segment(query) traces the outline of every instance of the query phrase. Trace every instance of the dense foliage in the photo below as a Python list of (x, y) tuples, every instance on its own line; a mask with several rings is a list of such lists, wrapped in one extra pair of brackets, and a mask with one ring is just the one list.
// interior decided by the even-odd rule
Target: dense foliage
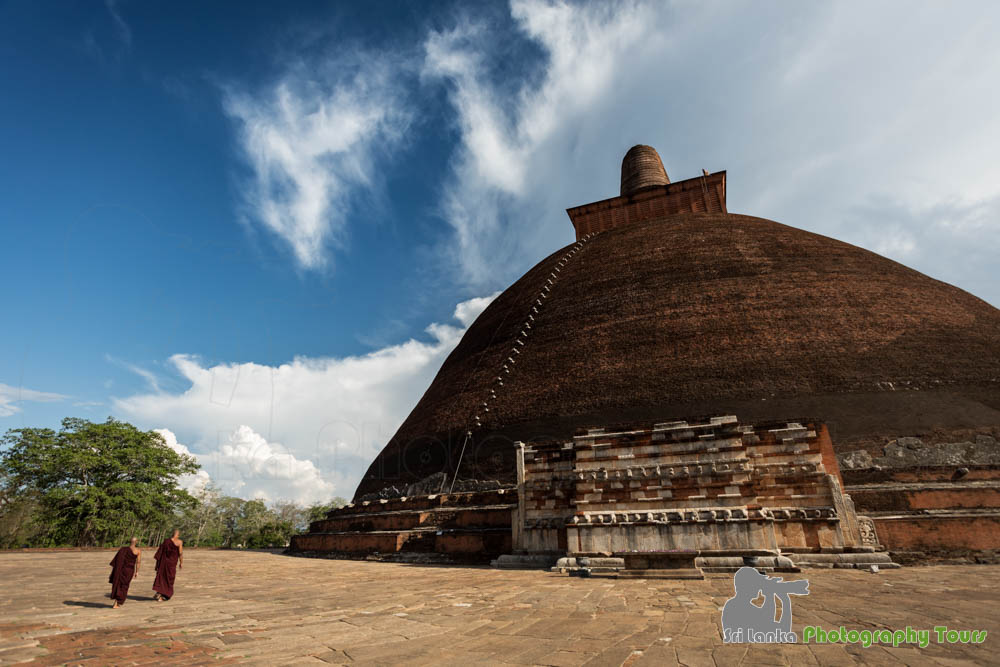
[(188, 544), (196, 546), (211, 546), (257, 548), (286, 546), (291, 536), (307, 529), (310, 522), (324, 517), (327, 512), (346, 503), (342, 498), (335, 498), (332, 502), (305, 507), (289, 502), (279, 502), (270, 507), (260, 500), (248, 500), (222, 495), (215, 489), (210, 488), (196, 494), (197, 506), (180, 518), (179, 527)]
[(23, 428), (10, 430), (0, 440), (0, 548), (63, 546), (109, 546), (122, 544), (135, 535), (144, 544), (156, 544), (176, 526), (188, 545), (258, 548), (287, 546), (290, 536), (307, 528), (310, 521), (323, 517), (328, 510), (345, 504), (339, 497), (328, 504), (303, 507), (285, 501), (269, 507), (262, 501), (223, 496), (211, 486), (193, 495), (178, 487), (178, 477), (198, 470), (196, 459), (176, 452), (167, 446), (160, 435), (110, 418), (103, 425), (68, 417), (58, 433), (50, 429)]

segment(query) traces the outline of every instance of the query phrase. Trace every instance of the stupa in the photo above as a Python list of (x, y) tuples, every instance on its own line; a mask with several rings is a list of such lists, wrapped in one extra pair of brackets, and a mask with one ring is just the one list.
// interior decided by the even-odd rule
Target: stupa
[[(900, 550), (1000, 548), (1000, 468), (996, 440), (1000, 435), (1000, 311), (975, 296), (859, 247), (769, 220), (727, 212), (725, 171), (671, 183), (655, 149), (642, 145), (631, 148), (623, 159), (620, 195), (567, 210), (577, 241), (549, 255), (497, 297), (468, 330), (411, 413), (368, 470), (351, 503), (292, 541), (299, 552), (437, 552), (494, 555), (518, 548), (525, 522), (525, 455), (562, 447), (578, 454), (589, 433), (640, 433), (650, 438), (670, 422), (688, 429), (726, 419), (706, 440), (727, 440), (784, 428), (812, 433), (800, 454), (811, 457), (805, 464), (838, 482), (821, 493), (853, 497), (885, 545)], [(562, 490), (567, 509), (548, 518), (564, 532), (584, 510)], [(552, 549), (573, 553), (561, 536)]]

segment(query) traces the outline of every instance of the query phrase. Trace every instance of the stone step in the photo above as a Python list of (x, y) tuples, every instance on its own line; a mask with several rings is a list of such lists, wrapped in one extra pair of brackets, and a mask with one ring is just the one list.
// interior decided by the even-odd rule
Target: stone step
[(491, 561), (491, 566), (498, 569), (547, 569), (552, 568), (558, 557), (554, 555), (526, 554), (504, 554), (495, 560)]
[[(803, 570), (798, 567), (762, 567), (758, 566), (754, 568), (759, 572), (766, 573), (799, 573)], [(701, 568), (703, 572), (710, 574), (731, 574), (736, 572), (741, 568), (728, 566), (720, 566), (718, 567), (705, 567)]]
[(455, 554), (472, 553), (481, 554), (485, 557), (495, 557), (511, 550), (511, 532), (509, 527), (486, 527), (488, 528), (446, 529), (425, 528), (400, 531), (354, 531), (302, 534), (293, 537), (289, 549), (290, 553), (314, 553), (333, 552), (353, 554), (406, 552), (425, 553), (451, 553)]
[(511, 522), (511, 512), (517, 505), (490, 505), (486, 506), (387, 511), (387, 512), (338, 515), (311, 523), (310, 533), (397, 531), (421, 528), (455, 528), (506, 527), (510, 530)]
[(901, 567), (896, 563), (894, 563), (887, 552), (873, 552), (863, 553), (804, 553), (788, 554), (789, 558), (800, 568), (827, 568), (850, 569), (869, 569), (873, 565), (877, 565), (879, 569), (895, 569)]
[(699, 580), (705, 578), (702, 570), (698, 568), (674, 568), (670, 569), (630, 570), (622, 570), (617, 572), (615, 576), (620, 579), (624, 578), (631, 579), (664, 579), (687, 580)]
[(487, 491), (445, 493), (422, 496), (413, 496), (351, 503), (328, 513), (327, 518), (350, 515), (412, 510), (422, 510), (440, 508), (466, 508), (512, 504), (517, 504), (517, 490), (513, 488), (503, 488)]

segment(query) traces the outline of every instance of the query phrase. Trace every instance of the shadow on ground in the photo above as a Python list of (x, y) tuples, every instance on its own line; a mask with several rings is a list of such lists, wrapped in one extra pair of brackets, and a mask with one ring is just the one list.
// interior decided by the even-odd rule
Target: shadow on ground
[[(91, 602), (87, 601), (67, 600), (63, 601), (63, 605), (93, 608), (110, 608), (113, 602), (109, 601), (105, 603)], [(129, 596), (126, 601), (155, 601), (153, 597), (149, 596)]]

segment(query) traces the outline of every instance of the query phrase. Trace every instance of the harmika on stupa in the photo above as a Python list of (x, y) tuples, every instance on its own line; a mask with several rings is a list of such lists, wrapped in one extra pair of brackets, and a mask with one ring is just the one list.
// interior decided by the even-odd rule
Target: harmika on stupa
[(351, 503), (292, 540), (292, 552), (394, 558), (499, 559), (503, 563), (555, 563), (571, 568), (603, 555), (614, 569), (639, 554), (688, 553), (700, 569), (733, 567), (751, 557), (764, 567), (889, 565), (885, 547), (902, 555), (1000, 548), (1000, 311), (975, 296), (864, 249), (776, 222), (727, 212), (725, 171), (671, 183), (655, 149), (639, 144), (623, 159), (620, 196), (568, 209), (577, 240), (544, 259), (496, 298), (471, 326), (412, 412), (370, 467)]

